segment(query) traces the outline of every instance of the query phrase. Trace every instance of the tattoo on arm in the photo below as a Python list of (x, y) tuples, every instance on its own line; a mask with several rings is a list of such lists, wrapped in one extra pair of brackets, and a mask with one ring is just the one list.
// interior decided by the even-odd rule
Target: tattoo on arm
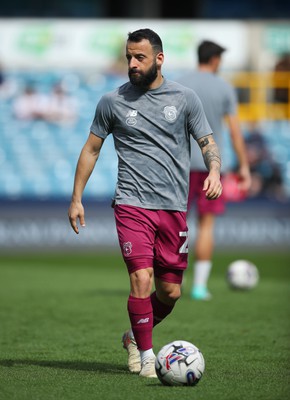
[(208, 149), (203, 154), (204, 161), (207, 168), (209, 170), (213, 167), (216, 169), (220, 170), (221, 162), (221, 160), (219, 152), (217, 145), (210, 145)]
[(207, 136), (205, 137), (204, 137), (199, 141), (198, 142), (201, 149), (204, 161), (207, 168), (209, 170), (212, 168), (216, 169), (220, 172), (221, 160), (220, 155), (218, 147), (215, 142), (210, 143), (209, 137)]
[(201, 149), (207, 145), (209, 144), (209, 140), (206, 136), (206, 138), (202, 138), (199, 144)]

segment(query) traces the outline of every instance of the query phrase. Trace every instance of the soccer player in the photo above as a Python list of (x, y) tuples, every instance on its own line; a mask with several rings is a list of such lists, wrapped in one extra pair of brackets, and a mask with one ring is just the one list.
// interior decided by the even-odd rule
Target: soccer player
[(158, 34), (149, 29), (141, 29), (128, 34), (126, 45), (126, 53), (129, 81), (115, 90), (104, 95), (98, 103), (88, 138), (81, 151), (76, 170), (71, 203), (68, 212), (70, 223), (75, 233), (79, 233), (78, 223), (85, 227), (84, 208), (82, 204), (82, 194), (100, 153), (104, 141), (108, 135), (112, 133), (118, 158), (118, 176), (113, 205), (119, 242), (124, 261), (127, 267), (130, 281), (130, 293), (128, 297), (127, 307), (131, 328), (122, 337), (123, 346), (128, 352), (128, 369), (144, 377), (156, 377), (152, 337), (153, 327), (162, 321), (172, 310), (181, 293), (181, 286), (183, 273), (187, 266), (188, 249), (187, 245), (188, 233), (186, 217), (190, 164), (190, 136), (192, 135), (198, 143), (209, 172), (204, 180), (204, 190), (207, 198), (214, 200), (220, 196), (222, 189), (220, 178), (220, 155), (199, 99), (192, 90), (166, 79), (161, 72), (164, 56), (162, 42)]
[[(198, 68), (178, 80), (178, 82), (194, 90), (197, 94), (201, 101), (216, 142), (221, 152), (223, 148), (223, 134), (224, 120), (227, 120), (229, 134), (237, 159), (239, 166), (238, 170), (239, 188), (242, 192), (246, 193), (250, 187), (251, 179), (244, 140), (241, 132), (239, 120), (237, 114), (237, 101), (234, 88), (217, 74), (222, 60), (222, 55), (226, 49), (218, 44), (210, 41), (202, 41), (197, 49), (198, 61)], [(215, 202), (209, 201), (204, 191), (203, 182), (207, 175), (206, 169), (198, 147), (194, 141), (192, 141), (190, 184), (188, 203), (188, 212), (196, 203), (197, 219), (197, 230), (194, 249), (193, 282), (191, 292), (192, 299), (199, 300), (208, 300), (212, 297), (208, 289), (208, 282), (212, 266), (212, 259), (214, 247), (214, 225), (216, 216), (225, 213), (225, 201), (224, 196), (220, 196)], [(222, 176), (224, 171), (222, 168)]]

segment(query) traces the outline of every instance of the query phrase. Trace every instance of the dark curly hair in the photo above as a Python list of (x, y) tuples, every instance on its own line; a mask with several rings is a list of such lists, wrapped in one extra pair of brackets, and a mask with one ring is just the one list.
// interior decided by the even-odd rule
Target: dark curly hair
[(162, 41), (158, 34), (152, 30), (147, 28), (143, 29), (140, 29), (133, 32), (129, 32), (128, 35), (128, 41), (135, 42), (137, 43), (145, 39), (149, 41), (152, 47), (156, 53), (163, 52), (163, 46)]

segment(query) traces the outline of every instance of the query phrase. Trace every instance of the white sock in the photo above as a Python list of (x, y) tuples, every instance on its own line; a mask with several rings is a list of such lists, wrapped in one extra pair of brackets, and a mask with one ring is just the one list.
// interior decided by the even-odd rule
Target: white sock
[(155, 356), (155, 355), (152, 348), (144, 351), (141, 350), (140, 352), (141, 360), (141, 364), (142, 364), (149, 358), (151, 358)]
[(194, 263), (193, 270), (193, 282), (194, 286), (200, 286), (207, 287), (207, 284), (211, 269), (213, 263), (209, 260), (205, 260), (203, 261), (197, 261)]

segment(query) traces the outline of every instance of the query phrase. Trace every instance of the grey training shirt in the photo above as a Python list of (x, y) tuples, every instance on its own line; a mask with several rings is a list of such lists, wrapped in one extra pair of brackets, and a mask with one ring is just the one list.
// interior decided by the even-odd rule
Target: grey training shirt
[[(212, 72), (198, 71), (198, 70), (185, 75), (177, 81), (178, 82), (195, 91), (201, 101), (208, 121), (213, 131), (214, 138), (221, 152), (221, 154), (224, 147), (223, 140), (224, 117), (227, 115), (235, 115), (237, 112), (237, 101), (236, 94), (232, 86), (222, 78)], [(200, 153), (200, 150), (196, 143), (192, 143), (191, 165), (191, 169), (196, 170), (205, 171), (206, 169)], [(223, 160), (223, 153), (221, 155)]]
[(200, 100), (193, 91), (175, 82), (164, 79), (163, 83), (159, 88), (145, 91), (128, 82), (113, 91), (106, 94), (99, 101), (91, 128), (93, 134), (104, 139), (112, 132), (118, 159), (118, 176), (115, 194), (116, 204), (130, 205), (148, 209), (156, 209), (186, 211), (190, 165), (190, 135), (198, 139), (212, 132), (204, 113)]

